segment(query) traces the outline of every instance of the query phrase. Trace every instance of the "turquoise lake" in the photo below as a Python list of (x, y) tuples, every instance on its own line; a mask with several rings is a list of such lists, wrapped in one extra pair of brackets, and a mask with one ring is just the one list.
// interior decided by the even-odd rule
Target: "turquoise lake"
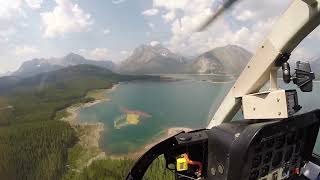
[[(111, 154), (124, 154), (135, 151), (142, 147), (161, 135), (167, 128), (174, 127), (204, 128), (222, 100), (224, 96), (232, 85), (232, 83), (215, 83), (199, 79), (188, 78), (184, 80), (169, 82), (157, 82), (141, 81), (125, 83), (121, 83), (115, 91), (105, 94), (111, 101), (106, 101), (87, 108), (82, 109), (79, 114), (79, 120), (86, 122), (103, 122), (105, 125), (105, 130), (102, 137), (101, 146), (105, 151)], [(316, 82), (312, 93), (302, 93), (299, 91), (299, 102), (304, 108), (299, 112), (304, 112), (312, 110), (316, 108), (320, 108), (320, 83)], [(114, 127), (114, 121), (123, 115), (123, 109), (125, 109), (147, 113), (150, 117), (141, 119), (137, 125), (128, 125), (118, 129)], [(281, 84), (280, 86), (288, 89), (295, 86)], [(316, 149), (320, 149), (320, 146)]]

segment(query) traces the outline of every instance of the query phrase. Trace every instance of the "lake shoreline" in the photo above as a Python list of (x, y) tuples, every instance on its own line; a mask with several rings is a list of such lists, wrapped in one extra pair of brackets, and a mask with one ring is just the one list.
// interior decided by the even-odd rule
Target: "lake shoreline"
[[(95, 154), (98, 148), (98, 155), (91, 156), (90, 160), (85, 162), (85, 166), (89, 166), (92, 162), (96, 160), (109, 158), (114, 159), (137, 159), (152, 147), (162, 141), (182, 131), (191, 131), (192, 129), (184, 127), (169, 127), (165, 129), (157, 134), (143, 145), (137, 149), (128, 153), (118, 154), (111, 153), (104, 149), (101, 143), (103, 140), (103, 135), (106, 129), (104, 123), (100, 122), (80, 122), (79, 114), (82, 109), (91, 107), (103, 102), (112, 100), (105, 94), (107, 94), (117, 89), (121, 83), (114, 84), (110, 89), (95, 89), (88, 92), (84, 97), (94, 97), (95, 100), (90, 102), (84, 103), (80, 103), (72, 105), (64, 109), (67, 115), (61, 118), (61, 120), (68, 122), (72, 127), (76, 128), (78, 127), (85, 128), (90, 132), (79, 137), (81, 145), (87, 147), (95, 147)], [(171, 78), (170, 80), (166, 79), (161, 80), (169, 82), (174, 81), (179, 81), (181, 80)], [(98, 96), (88, 96), (94, 94)], [(221, 83), (229, 83), (227, 82), (218, 82)], [(101, 96), (102, 93), (105, 96)], [(83, 141), (87, 141), (84, 144)], [(87, 150), (89, 148), (84, 148)]]
[[(70, 127), (76, 128), (80, 127), (88, 129), (90, 132), (85, 136), (78, 138), (80, 139), (79, 144), (85, 147), (93, 147), (98, 148), (100, 152), (99, 155), (94, 157), (90, 159), (86, 166), (90, 165), (93, 160), (109, 158), (114, 159), (135, 159), (139, 158), (139, 157), (153, 146), (162, 141), (182, 131), (186, 131), (187, 132), (193, 130), (185, 127), (171, 127), (166, 129), (159, 133), (159, 136), (154, 137), (150, 141), (134, 152), (130, 152), (125, 154), (118, 155), (104, 151), (100, 144), (103, 137), (102, 136), (105, 130), (104, 123), (100, 122), (80, 122), (78, 117), (80, 112), (82, 108), (88, 108), (98, 104), (107, 101), (112, 100), (105, 96), (104, 98), (98, 98), (91, 102), (74, 104), (64, 109), (68, 114), (60, 119), (61, 120), (67, 122), (72, 126)], [(102, 93), (106, 94), (115, 91), (119, 87), (120, 83), (114, 85), (109, 89), (95, 89), (90, 92), (98, 90)]]
[[(84, 168), (90, 166), (91, 163), (96, 160), (104, 159), (106, 158), (106, 154), (100, 146), (100, 142), (102, 138), (103, 132), (105, 131), (104, 124), (101, 122), (90, 123), (86, 122), (80, 122), (78, 117), (81, 109), (91, 107), (102, 102), (111, 100), (104, 94), (109, 93), (115, 90), (120, 84), (114, 84), (111, 88), (107, 89), (98, 89), (100, 94), (95, 96), (95, 100), (90, 102), (84, 103), (80, 103), (74, 104), (64, 109), (66, 113), (60, 120), (68, 123), (75, 131), (79, 133), (78, 136), (79, 140), (76, 145), (80, 145), (87, 154), (90, 154), (90, 158), (79, 167), (78, 168), (79, 171)], [(93, 91), (97, 91), (97, 89), (88, 92), (86, 96)]]
[[(186, 132), (192, 131), (193, 129), (185, 127), (171, 127), (166, 129), (161, 133), (162, 135), (156, 137), (151, 139), (148, 143), (144, 145), (136, 151), (127, 153), (128, 154), (119, 154), (121, 155), (109, 154), (107, 153), (106, 155), (112, 159), (137, 159), (151, 148), (157, 144), (183, 131)], [(164, 131), (164, 135), (163, 133)]]
[[(66, 121), (67, 122), (71, 125), (76, 125), (87, 124), (89, 123), (80, 122), (78, 117), (80, 110), (84, 108), (88, 108), (103, 102), (111, 100), (107, 97), (105, 97), (103, 98), (95, 99), (94, 101), (83, 103), (74, 104), (64, 109), (67, 113), (67, 115), (61, 118), (62, 121)], [(113, 88), (107, 89), (98, 89), (103, 91), (103, 93), (109, 93), (117, 89), (119, 85), (120, 84), (116, 84), (111, 87)], [(90, 91), (87, 93), (88, 94)], [(95, 90), (97, 90), (96, 88)], [(92, 91), (94, 91), (93, 89)]]

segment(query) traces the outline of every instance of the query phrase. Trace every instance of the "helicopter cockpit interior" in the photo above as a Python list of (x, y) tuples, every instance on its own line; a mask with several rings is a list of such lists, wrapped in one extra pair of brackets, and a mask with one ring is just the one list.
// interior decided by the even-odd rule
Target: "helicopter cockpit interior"
[[(258, 49), (226, 96), (210, 122), (207, 128), (188, 132), (182, 132), (157, 144), (144, 154), (134, 165), (128, 175), (126, 179), (141, 179), (148, 167), (154, 159), (163, 154), (166, 161), (166, 168), (174, 172), (176, 179), (218, 179), (235, 180), (240, 179), (257, 180), (304, 179), (320, 179), (320, 157), (313, 153), (318, 133), (320, 122), (320, 110), (315, 109), (305, 113), (297, 114), (301, 108), (299, 104), (297, 91), (294, 89), (286, 90), (279, 88), (277, 82), (280, 76), (283, 83), (293, 83), (303, 92), (312, 92), (314, 76), (312, 68), (308, 62), (296, 62), (294, 73), (290, 74), (290, 66), (288, 62), (291, 53), (304, 38), (320, 24), (320, 0), (295, 0), (281, 17), (264, 42)], [(223, 6), (198, 29), (202, 30), (208, 26), (225, 10), (234, 4), (235, 0), (225, 1)], [(240, 108), (245, 119), (235, 121), (231, 120)], [(269, 82), (269, 91), (260, 91), (263, 86)]]

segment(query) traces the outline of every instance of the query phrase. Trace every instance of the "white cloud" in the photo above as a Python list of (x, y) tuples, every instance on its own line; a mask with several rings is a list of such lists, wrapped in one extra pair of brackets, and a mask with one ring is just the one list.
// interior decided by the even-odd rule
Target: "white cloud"
[(115, 55), (113, 59), (116, 60), (113, 62), (118, 63), (119, 63), (125, 60), (131, 55), (132, 55), (133, 51), (134, 50), (123, 50), (119, 53), (121, 54)]
[(38, 48), (37, 48), (34, 46), (26, 45), (22, 45), (24, 46), (17, 46), (14, 51), (15, 55), (20, 56), (28, 56), (36, 54), (39, 52)]
[(184, 34), (180, 34), (176, 33), (169, 41), (169, 46), (173, 51), (182, 53), (190, 55), (202, 53), (206, 51), (210, 50), (216, 47), (224, 46), (230, 44), (239, 45), (247, 49), (252, 51), (256, 49), (257, 45), (261, 43), (264, 37), (269, 31), (275, 19), (269, 19), (265, 21), (261, 21), (251, 27), (242, 26), (240, 29), (233, 30), (230, 26), (225, 20), (221, 20), (217, 21), (215, 25), (204, 32), (197, 33), (193, 33), (188, 36), (188, 33)]
[(132, 52), (127, 50), (116, 51), (108, 49), (109, 48), (94, 48), (92, 49), (80, 49), (78, 52), (78, 53), (86, 58), (94, 60), (111, 60), (116, 63), (117, 63), (127, 58)]
[(115, 58), (114, 56), (114, 60), (116, 60), (116, 62), (119, 62), (124, 60), (129, 57), (132, 53), (132, 51), (122, 50), (119, 55), (118, 54)]
[(148, 23), (148, 25), (152, 30), (156, 27), (155, 26), (153, 23)]
[(320, 27), (317, 27), (313, 32), (312, 30), (312, 34), (311, 32), (307, 37), (309, 39), (315, 39), (320, 40)]
[(1, 1), (0, 2), (0, 20), (7, 20), (20, 15), (23, 13), (22, 8), (22, 1), (20, 0), (11, 0), (9, 1), (3, 0)]
[(43, 0), (26, 0), (27, 5), (31, 8), (33, 9), (37, 9), (41, 8), (41, 6), (43, 2)]
[(160, 42), (158, 41), (152, 41), (151, 40), (150, 45), (153, 47), (160, 44)]
[(26, 16), (22, 8), (23, 2), (22, 0), (0, 0), (0, 38), (1, 40), (6, 39), (11, 35), (13, 35), (16, 31), (18, 20)]
[(298, 59), (302, 59), (306, 57), (308, 57), (306, 56), (310, 53), (307, 51), (308, 50), (302, 47), (300, 47), (296, 49), (292, 52), (291, 56), (292, 56)]
[(153, 7), (163, 8), (170, 11), (171, 10), (182, 10), (185, 15), (188, 14), (199, 14), (203, 11), (202, 10), (209, 8), (210, 10), (213, 0), (153, 0)]
[(158, 14), (159, 12), (159, 10), (154, 8), (150, 9), (149, 9), (142, 12), (143, 15), (148, 16), (153, 16)]
[(307, 48), (302, 44), (300, 44), (292, 53), (290, 57), (290, 60), (294, 61), (293, 62), (298, 60), (303, 61), (307, 60), (307, 61), (319, 58), (318, 54), (317, 53), (319, 52), (313, 52), (311, 49)]
[(186, 6), (190, 3), (192, 3), (192, 0), (153, 0), (153, 6), (156, 7), (162, 7), (166, 9), (182, 9), (182, 10), (186, 9)]
[(80, 54), (89, 59), (98, 60), (104, 60), (108, 59), (108, 58), (110, 55), (110, 51), (106, 48), (97, 48), (93, 49), (80, 49), (79, 52)]
[(173, 21), (176, 17), (176, 14), (174, 10), (172, 10), (167, 13), (163, 15), (162, 16), (162, 17), (166, 23)]
[(109, 29), (104, 29), (103, 32), (103, 34), (107, 35), (111, 33), (111, 30)]
[(85, 12), (80, 8), (78, 4), (74, 4), (69, 0), (55, 0), (57, 4), (57, 6), (50, 12), (41, 13), (42, 20), (45, 31), (44, 32), (44, 37), (53, 37), (60, 36), (66, 33), (88, 31), (90, 26), (93, 24), (93, 21), (90, 14)]
[(120, 53), (124, 55), (128, 54), (129, 52), (125, 50), (122, 50)]
[(236, 15), (236, 19), (242, 21), (246, 21), (254, 18), (255, 17), (255, 13), (253, 13), (253, 12), (249, 10), (246, 10), (240, 13), (241, 14)]
[[(194, 32), (213, 12), (212, 11), (213, 7), (219, 7), (218, 1), (208, 0), (153, 0), (153, 8), (164, 9), (160, 12), (165, 12), (162, 16), (165, 23), (171, 22), (171, 37), (168, 41), (168, 46), (172, 51), (187, 55), (195, 55), (219, 46), (223, 46), (229, 44), (235, 44), (240, 45), (252, 51), (256, 49), (257, 45), (262, 41), (264, 37), (269, 31), (276, 18), (286, 9), (291, 0), (281, 0), (283, 1), (273, 0), (263, 1), (249, 0), (238, 3), (233, 9), (225, 12), (225, 15), (221, 16), (217, 21), (203, 32)], [(179, 16), (177, 16), (176, 12), (179, 12)]]
[(119, 4), (125, 2), (127, 0), (112, 0), (112, 3), (115, 4)]
[(282, 12), (284, 12), (293, 0), (280, 0), (282, 1), (276, 0), (259, 1), (253, 0), (248, 0), (246, 1), (242, 1), (234, 6), (233, 12), (232, 15), (234, 16), (238, 16), (244, 13), (245, 13), (249, 14), (245, 11), (249, 11), (254, 15), (250, 18), (253, 20), (260, 20), (264, 19), (281, 15)]

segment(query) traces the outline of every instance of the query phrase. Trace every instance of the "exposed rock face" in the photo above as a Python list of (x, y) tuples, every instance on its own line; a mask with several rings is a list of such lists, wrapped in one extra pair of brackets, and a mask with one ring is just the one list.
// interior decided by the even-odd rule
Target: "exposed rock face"
[(216, 48), (201, 55), (197, 57), (195, 61), (191, 64), (190, 69), (191, 72), (195, 72), (204, 74), (217, 73), (221, 73), (234, 74), (236, 75), (240, 73), (246, 65), (252, 56), (252, 54), (246, 50), (238, 46), (232, 45), (228, 45), (228, 46)]
[(119, 68), (119, 72), (123, 73), (136, 74), (155, 74), (176, 73), (180, 73), (184, 72), (184, 68), (187, 63), (186, 58), (180, 56), (173, 53), (168, 49), (160, 45), (152, 46), (141, 45), (134, 50), (133, 54), (129, 57), (122, 63), (121, 63)]

